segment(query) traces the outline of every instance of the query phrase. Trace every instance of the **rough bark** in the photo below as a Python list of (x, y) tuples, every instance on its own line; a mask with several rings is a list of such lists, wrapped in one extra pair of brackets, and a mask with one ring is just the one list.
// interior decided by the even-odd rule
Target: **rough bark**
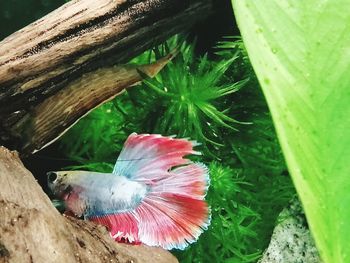
[[(32, 113), (38, 105), (60, 91), (70, 87), (87, 75), (92, 76), (98, 72), (100, 78), (110, 78), (109, 69), (114, 65), (123, 63), (172, 35), (188, 28), (199, 19), (206, 16), (211, 10), (212, 0), (188, 0), (184, 1), (170, 0), (75, 0), (68, 3), (41, 19), (8, 37), (0, 43), (0, 143), (22, 151), (24, 146), (28, 148), (26, 140), (27, 136), (17, 138), (23, 131), (16, 128), (23, 120), (24, 116)], [(34, 151), (37, 147), (28, 147)], [(120, 90), (113, 93), (114, 97)], [(14, 145), (19, 141), (19, 145)], [(102, 85), (101, 92), (104, 90)]]
[(14, 145), (24, 153), (34, 153), (57, 139), (83, 116), (96, 107), (120, 94), (124, 89), (137, 83), (142, 80), (144, 76), (152, 77), (160, 71), (175, 54), (170, 53), (169, 55), (152, 64), (140, 66), (132, 65), (123, 65), (100, 69), (93, 72), (87, 73), (79, 79), (70, 83), (66, 87), (37, 105), (23, 116), (11, 126), (10, 131), (16, 142)]
[(178, 261), (170, 253), (159, 248), (121, 244), (114, 242), (109, 236), (105, 228), (92, 223), (60, 215), (37, 183), (32, 175), (23, 165), (16, 154), (0, 146), (0, 183), (1, 187), (0, 196), (0, 262), (33, 262), (37, 263), (56, 262), (91, 262), (95, 263), (102, 262), (119, 262), (128, 263), (135, 262), (152, 263), (156, 262), (170, 263)]

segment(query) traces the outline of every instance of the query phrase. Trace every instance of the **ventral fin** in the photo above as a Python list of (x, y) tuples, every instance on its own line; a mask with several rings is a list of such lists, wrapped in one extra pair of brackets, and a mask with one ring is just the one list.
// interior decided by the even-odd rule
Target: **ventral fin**
[(133, 212), (128, 212), (124, 213), (112, 214), (107, 215), (97, 216), (92, 216), (87, 219), (101, 225), (106, 226), (110, 234), (113, 239), (119, 242), (135, 244), (141, 244), (139, 237), (138, 223)]

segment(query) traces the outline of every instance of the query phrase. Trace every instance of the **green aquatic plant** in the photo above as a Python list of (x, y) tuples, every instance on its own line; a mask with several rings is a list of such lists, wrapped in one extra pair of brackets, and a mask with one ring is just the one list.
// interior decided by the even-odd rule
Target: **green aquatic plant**
[[(198, 242), (179, 255), (180, 262), (255, 262), (261, 253), (267, 246), (279, 212), (284, 208), (295, 194), (295, 190), (289, 177), (282, 153), (275, 132), (271, 117), (265, 101), (246, 55), (245, 49), (240, 39), (233, 45), (225, 42), (220, 43), (219, 60), (238, 53), (238, 57), (227, 72), (227, 82), (232, 76), (239, 75), (250, 80), (240, 91), (233, 94), (231, 98), (233, 106), (231, 110), (241, 119), (251, 122), (251, 125), (240, 125), (240, 132), (226, 133), (219, 139), (225, 142), (225, 147), (220, 148), (220, 156), (222, 164), (214, 163), (210, 164), (212, 183), (207, 198), (214, 210), (213, 215), (212, 227), (200, 238)], [(215, 211), (219, 211), (228, 216), (223, 216)], [(234, 209), (230, 204), (235, 204)]]
[(262, 87), (271, 111), (279, 138), (292, 178), (302, 202), (311, 230), (323, 262), (350, 262), (350, 229), (348, 222), (350, 216), (349, 201), (350, 179), (349, 181), (350, 145), (350, 95), (349, 91), (350, 49), (349, 45), (350, 31), (350, 17), (344, 12), (350, 8), (350, 1), (297, 1), (280, 0), (276, 1), (233, 1), (236, 17), (251, 60)]
[[(295, 190), (289, 176), (279, 143), (277, 139), (273, 123), (264, 99), (258, 85), (252, 85), (247, 87), (240, 92), (240, 96), (246, 99), (240, 105), (239, 110), (245, 113), (243, 117), (253, 124), (243, 126), (238, 133), (231, 137), (230, 145), (233, 152), (229, 156), (234, 156), (236, 160), (233, 166), (240, 167), (243, 171), (245, 182), (253, 185), (251, 195), (247, 199), (252, 209), (259, 214), (261, 220), (257, 224), (255, 230), (260, 239), (251, 239), (251, 246), (257, 249), (264, 249), (268, 244), (270, 240), (270, 236), (275, 225), (275, 221), (280, 211), (287, 205), (289, 201), (295, 194)], [(226, 159), (222, 160), (227, 163)]]
[[(210, 61), (206, 55), (200, 58), (195, 57), (193, 49), (195, 45), (190, 45), (185, 42), (179, 47), (180, 51), (177, 57), (163, 70), (153, 79), (144, 80), (143, 91), (149, 95), (151, 89), (156, 100), (162, 102), (157, 109), (159, 117), (155, 125), (155, 131), (164, 134), (176, 134), (181, 137), (190, 137), (199, 141), (207, 145), (208, 142), (215, 145), (219, 145), (220, 128), (235, 130), (239, 122), (229, 114), (230, 106), (223, 108), (223, 100), (229, 95), (236, 92), (246, 83), (247, 79), (236, 81), (227, 82), (224, 78), (226, 72), (239, 56), (234, 56), (227, 60)], [(169, 48), (155, 49), (155, 56), (158, 57), (164, 55), (164, 50), (169, 50)]]
[(185, 251), (178, 254), (180, 262), (188, 263), (193, 262), (251, 262), (257, 259), (260, 254), (258, 250), (252, 253), (246, 249), (250, 246), (251, 240), (257, 238), (257, 234), (255, 231), (256, 225), (259, 220), (259, 215), (245, 204), (248, 196), (250, 198), (250, 193), (241, 186), (252, 188), (252, 185), (247, 184), (242, 176), (242, 170), (238, 169), (231, 169), (230, 167), (221, 165), (216, 162), (212, 162), (209, 167), (211, 180), (211, 185), (208, 192), (207, 199), (211, 207), (212, 215), (212, 221), (208, 231), (203, 234), (199, 240)]
[[(212, 227), (194, 244), (187, 251), (177, 254), (181, 262), (256, 262), (262, 252), (268, 245), (278, 214), (288, 203), (291, 198), (296, 194), (287, 170), (267, 106), (257, 84), (252, 81), (249, 85), (240, 90), (235, 96), (235, 100), (239, 102), (235, 111), (241, 111), (240, 118), (250, 121), (252, 125), (242, 125), (239, 132), (228, 134), (221, 138), (225, 142), (225, 147), (220, 147), (220, 156), (222, 164), (211, 163), (210, 168), (212, 183), (207, 198), (214, 211), (212, 218)], [(218, 211), (222, 212), (225, 216), (221, 215)]]
[[(195, 55), (194, 50), (195, 45), (181, 41), (180, 37), (175, 37), (166, 43), (146, 52), (131, 62), (136, 63), (149, 63), (162, 56), (175, 47), (179, 48), (179, 54), (153, 79), (144, 80), (142, 84), (129, 90), (111, 102), (94, 111), (82, 121), (77, 124), (63, 139), (63, 141), (74, 139), (76, 143), (72, 145), (67, 142), (63, 144), (63, 150), (78, 161), (82, 157), (90, 162), (111, 160), (111, 151), (117, 152), (128, 134), (135, 131), (149, 133), (159, 133), (165, 135), (171, 135), (175, 134), (179, 137), (189, 137), (203, 144), (205, 148), (222, 145), (223, 133), (227, 133), (231, 130), (235, 131), (238, 126), (243, 126), (231, 114), (232, 103), (229, 96), (237, 91), (247, 83), (246, 77), (235, 82), (232, 80), (228, 81), (226, 72), (239, 56), (234, 56), (227, 60), (211, 61), (206, 55), (198, 59)], [(103, 138), (110, 138), (106, 141), (98, 142), (99, 135)], [(81, 134), (82, 129), (90, 132)]]
[(83, 165), (85, 169), (89, 169), (93, 170), (97, 168), (104, 171), (110, 168), (108, 164), (114, 162), (117, 157), (117, 153), (121, 150), (124, 140), (128, 135), (124, 128), (126, 122), (124, 116), (119, 114), (115, 109), (113, 103), (108, 103), (101, 106), (97, 109), (93, 111), (76, 124), (60, 141), (60, 147), (67, 157)]
[[(220, 43), (216, 55), (206, 56), (199, 58), (195, 57), (195, 44), (184, 43), (175, 38), (160, 46), (143, 54), (131, 61), (135, 63), (149, 63), (177, 46), (180, 54), (153, 80), (147, 80), (142, 84), (133, 88), (92, 112), (73, 127), (60, 141), (61, 149), (71, 160), (75, 160), (78, 164), (70, 168), (110, 172), (125, 140), (130, 133), (161, 133), (165, 135), (175, 134), (179, 137), (189, 137), (203, 143), (197, 148), (204, 153), (201, 159), (210, 167), (211, 183), (207, 199), (212, 208), (212, 223), (208, 230), (202, 234), (197, 242), (184, 251), (176, 253), (181, 262), (255, 262), (267, 245), (278, 214), (294, 194), (294, 189), (286, 171), (285, 165), (266, 104), (248, 60), (242, 41), (238, 40), (233, 46), (228, 39)], [(214, 116), (227, 116), (230, 120), (215, 121), (197, 106), (198, 101), (203, 101), (201, 105), (212, 105), (219, 113)], [(197, 109), (193, 114), (181, 119), (177, 116), (177, 106), (188, 110), (189, 106)], [(251, 124), (240, 124), (235, 119), (243, 120)], [(186, 97), (187, 102), (182, 102), (181, 95)], [(197, 125), (192, 125), (192, 120), (197, 121)], [(211, 124), (201, 123), (205, 120)], [(217, 143), (223, 144), (218, 148)]]

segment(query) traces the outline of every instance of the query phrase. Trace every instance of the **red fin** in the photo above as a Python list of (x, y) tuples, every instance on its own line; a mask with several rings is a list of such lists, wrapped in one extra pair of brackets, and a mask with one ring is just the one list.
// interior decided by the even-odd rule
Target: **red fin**
[(107, 227), (109, 231), (112, 238), (119, 242), (131, 243), (136, 244), (140, 244), (139, 236), (138, 231), (138, 224), (136, 219), (132, 212), (128, 212), (130, 213), (125, 213), (113, 214), (101, 216), (96, 216), (88, 218), (89, 220)]
[[(166, 249), (183, 249), (196, 240), (210, 222), (210, 210), (204, 200), (209, 182), (208, 170), (204, 164), (194, 163), (182, 157), (189, 154), (200, 154), (192, 149), (197, 143), (182, 139), (178, 139), (156, 135), (143, 135), (131, 134), (127, 140), (114, 169), (113, 173), (121, 176), (125, 176), (132, 180), (144, 183), (149, 186), (149, 191), (134, 212), (126, 214), (110, 215), (107, 221), (98, 219), (101, 223), (110, 227), (112, 235), (122, 236), (131, 235), (133, 239), (138, 240), (150, 246), (160, 246)], [(124, 226), (122, 219), (126, 222)]]
[(152, 135), (144, 134), (138, 135), (135, 133), (129, 136), (119, 157), (114, 168), (113, 173), (118, 175), (125, 176), (133, 180), (143, 182), (154, 181), (159, 179), (158, 175), (167, 171), (173, 167), (185, 164), (190, 162), (189, 160), (182, 158), (186, 155), (193, 154), (200, 154), (192, 149), (197, 143), (182, 139), (177, 139), (170, 137), (164, 137), (160, 135)]
[(191, 198), (174, 194), (165, 194), (147, 196), (140, 205), (134, 212), (130, 212), (100, 216), (90, 217), (89, 220), (97, 223), (106, 226), (110, 232), (112, 238), (119, 242), (125, 242), (135, 244), (143, 243), (150, 246), (159, 246), (165, 249), (184, 249), (190, 244), (196, 241), (199, 236), (208, 226), (210, 222), (210, 210), (205, 201)]
[(136, 213), (140, 221), (139, 226), (139, 235), (141, 242), (151, 246), (160, 246), (166, 249), (174, 249), (172, 248), (182, 249), (186, 248), (189, 244), (193, 243), (208, 226), (210, 222), (209, 209), (205, 201), (182, 196), (174, 194), (162, 194), (160, 195), (153, 195), (146, 197), (141, 205), (137, 208)]
[(168, 173), (163, 173), (163, 179), (152, 186), (152, 193), (168, 193), (175, 194), (201, 200), (205, 197), (208, 187), (209, 183), (209, 179), (208, 168), (204, 164), (198, 163), (192, 163), (187, 165), (178, 167)]

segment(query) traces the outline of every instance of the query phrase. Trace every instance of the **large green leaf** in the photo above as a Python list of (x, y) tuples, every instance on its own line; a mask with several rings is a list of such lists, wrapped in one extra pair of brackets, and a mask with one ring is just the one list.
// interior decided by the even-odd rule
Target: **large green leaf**
[(278, 135), (289, 169), (305, 210), (310, 226), (323, 260), (328, 263), (350, 262), (350, 0), (268, 0), (264, 1), (250, 0), (233, 0), (234, 11), (250, 58), (269, 105)]

